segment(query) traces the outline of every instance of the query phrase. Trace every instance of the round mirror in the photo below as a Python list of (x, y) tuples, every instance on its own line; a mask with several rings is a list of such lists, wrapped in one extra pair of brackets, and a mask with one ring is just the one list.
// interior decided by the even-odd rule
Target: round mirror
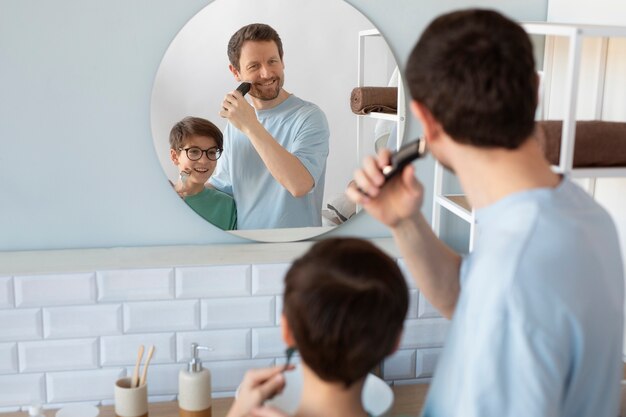
[[(314, 190), (305, 194), (316, 194), (313, 205), (297, 211), (314, 211), (315, 221), (291, 227), (272, 220), (282, 208), (273, 191), (238, 194), (229, 189), (221, 190), (232, 194), (237, 211), (236, 229), (229, 233), (259, 241), (292, 241), (306, 239), (322, 234), (350, 219), (357, 210), (346, 198), (344, 191), (364, 156), (383, 146), (394, 149), (399, 147), (403, 136), (405, 102), (396, 62), (388, 46), (371, 22), (349, 4), (341, 0), (215, 0), (184, 25), (167, 50), (156, 73), (151, 102), (151, 125), (155, 148), (161, 164), (176, 193), (188, 185), (189, 174), (175, 158), (193, 146), (192, 156), (206, 162), (200, 173), (207, 177), (232, 163), (244, 171), (251, 165), (250, 154), (229, 147), (233, 143), (227, 128), (228, 120), (220, 116), (225, 95), (236, 89), (243, 77), (230, 70), (227, 46), (231, 36), (241, 28), (252, 23), (264, 23), (276, 30), (282, 42), (283, 88), (287, 95), (314, 104), (327, 120), (326, 145), (316, 148), (320, 173), (314, 179)], [(216, 155), (215, 149), (218, 145), (214, 138), (186, 144), (178, 149), (170, 149), (170, 133), (175, 125), (187, 117), (207, 119), (224, 133), (222, 156)], [(356, 109), (369, 94), (365, 87), (383, 87), (388, 97), (392, 93), (397, 111), (389, 106), (364, 108)], [(247, 173), (240, 178), (233, 179), (234, 187), (256, 181), (259, 173)], [(232, 217), (229, 213), (226, 221), (212, 223), (225, 230), (231, 229)], [(254, 87), (245, 98), (252, 106), (258, 93)], [(189, 202), (189, 196), (180, 193), (193, 211), (208, 218)], [(358, 87), (361, 94), (357, 103), (352, 90)], [(311, 172), (311, 162), (302, 165)], [(255, 199), (270, 199), (259, 203)], [(301, 155), (294, 153), (302, 161)]]

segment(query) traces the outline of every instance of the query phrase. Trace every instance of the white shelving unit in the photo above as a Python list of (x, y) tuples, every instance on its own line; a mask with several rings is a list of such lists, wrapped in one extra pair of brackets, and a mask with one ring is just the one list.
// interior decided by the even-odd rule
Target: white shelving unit
[[(402, 143), (402, 139), (404, 135), (405, 118), (404, 93), (402, 80), (399, 74), (398, 81), (397, 114), (392, 114), (372, 112), (366, 115), (357, 115), (357, 163), (359, 164), (364, 156), (363, 151), (363, 143), (364, 123), (365, 119), (377, 119), (397, 122), (396, 123), (397, 130), (396, 141), (393, 145), (392, 149), (399, 149)], [(367, 38), (382, 36), (377, 29), (371, 29), (358, 32), (358, 61), (357, 84), (358, 88), (364, 86), (365, 74), (365, 65), (366, 43)]]
[[(555, 37), (567, 37), (569, 41), (568, 61), (565, 76), (565, 104), (559, 165), (553, 167), (554, 171), (567, 174), (573, 178), (590, 178), (588, 190), (593, 196), (596, 177), (626, 177), (626, 168), (573, 168), (576, 122), (576, 114), (583, 41), (584, 38), (600, 38), (601, 44), (598, 66), (598, 77), (595, 87), (595, 119), (600, 120), (602, 116), (609, 38), (626, 37), (626, 27), (595, 25), (584, 25), (541, 22), (528, 22), (521, 25), (531, 35), (546, 35), (544, 55), (543, 76), (543, 93), (539, 119), (545, 119), (548, 115), (550, 92), (554, 75), (553, 71), (554, 63)], [(436, 234), (440, 235), (442, 208), (461, 218), (470, 224), (469, 252), (473, 250), (475, 235), (475, 219), (473, 210), (463, 195), (449, 195), (443, 191), (443, 167), (436, 161), (435, 168), (433, 211), (432, 226)]]

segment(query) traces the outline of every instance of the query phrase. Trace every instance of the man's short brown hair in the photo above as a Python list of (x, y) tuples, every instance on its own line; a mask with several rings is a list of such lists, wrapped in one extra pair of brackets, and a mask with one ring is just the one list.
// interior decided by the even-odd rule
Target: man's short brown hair
[(277, 32), (269, 25), (260, 23), (255, 23), (244, 26), (232, 35), (228, 43), (227, 52), (229, 60), (231, 65), (238, 70), (240, 70), (240, 62), (241, 50), (245, 41), (273, 41), (277, 45), (279, 56), (282, 62), (283, 56), (283, 48), (281, 39)]
[(217, 126), (211, 122), (205, 119), (197, 117), (186, 117), (174, 125), (171, 130), (169, 138), (170, 148), (177, 151), (182, 147), (186, 139), (192, 136), (208, 137), (214, 139), (218, 148), (223, 149), (223, 134)]
[(537, 77), (532, 46), (528, 36), (522, 27), (495, 11), (478, 9), (470, 9), (445, 14), (435, 19), (424, 31), (410, 55), (406, 69), (406, 77), (413, 99), (424, 105), (455, 141), (481, 147), (499, 147), (514, 149), (533, 133), (535, 113), (537, 105)]
[(347, 387), (364, 377), (388, 355), (393, 352), (399, 339), (408, 307), (408, 289), (401, 271), (392, 259), (372, 244), (364, 240), (349, 238), (333, 238), (318, 242), (304, 255), (295, 261), (286, 275), (283, 311), (303, 361), (322, 379), (329, 382), (341, 382)]

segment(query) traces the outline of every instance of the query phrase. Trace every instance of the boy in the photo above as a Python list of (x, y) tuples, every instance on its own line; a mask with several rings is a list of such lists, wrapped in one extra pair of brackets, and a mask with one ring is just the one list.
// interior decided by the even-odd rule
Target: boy
[[(297, 348), (302, 360), (303, 387), (301, 401), (295, 416), (364, 417), (368, 415), (361, 402), (361, 394), (367, 374), (387, 356), (395, 351), (399, 343), (408, 306), (408, 290), (403, 276), (394, 261), (367, 241), (349, 238), (334, 238), (318, 242), (304, 255), (295, 261), (285, 277), (284, 305), (281, 323), (284, 341), (288, 346)], [(238, 395), (227, 417), (238, 417), (263, 411), (253, 409), (283, 388), (282, 367), (247, 372)]]
[(212, 175), (223, 149), (223, 136), (220, 130), (210, 121), (196, 117), (187, 117), (175, 124), (170, 133), (170, 154), (172, 162), (179, 168), (180, 178), (174, 188), (189, 206), (207, 221), (224, 230), (235, 230), (237, 220), (235, 203), (231, 196), (214, 189), (205, 187), (205, 184)]

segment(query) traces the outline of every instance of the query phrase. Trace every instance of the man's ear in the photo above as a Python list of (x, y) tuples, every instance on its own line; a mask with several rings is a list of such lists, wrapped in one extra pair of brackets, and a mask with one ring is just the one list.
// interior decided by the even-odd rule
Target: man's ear
[(289, 327), (286, 317), (282, 313), (280, 322), (281, 328), (281, 332), (282, 338), (285, 344), (289, 347), (295, 347), (296, 343), (290, 328)]
[(178, 153), (174, 149), (170, 149), (170, 157), (175, 166), (176, 165), (180, 164), (179, 163), (178, 157)]
[(420, 122), (423, 128), (424, 133), (427, 143), (437, 138), (442, 129), (440, 124), (434, 117), (428, 108), (418, 101), (412, 100), (410, 104), (410, 108), (413, 114)]
[(239, 70), (238, 70), (231, 64), (229, 64), (229, 69), (230, 71), (233, 75), (236, 81), (240, 82), (242, 81), (241, 78)]

